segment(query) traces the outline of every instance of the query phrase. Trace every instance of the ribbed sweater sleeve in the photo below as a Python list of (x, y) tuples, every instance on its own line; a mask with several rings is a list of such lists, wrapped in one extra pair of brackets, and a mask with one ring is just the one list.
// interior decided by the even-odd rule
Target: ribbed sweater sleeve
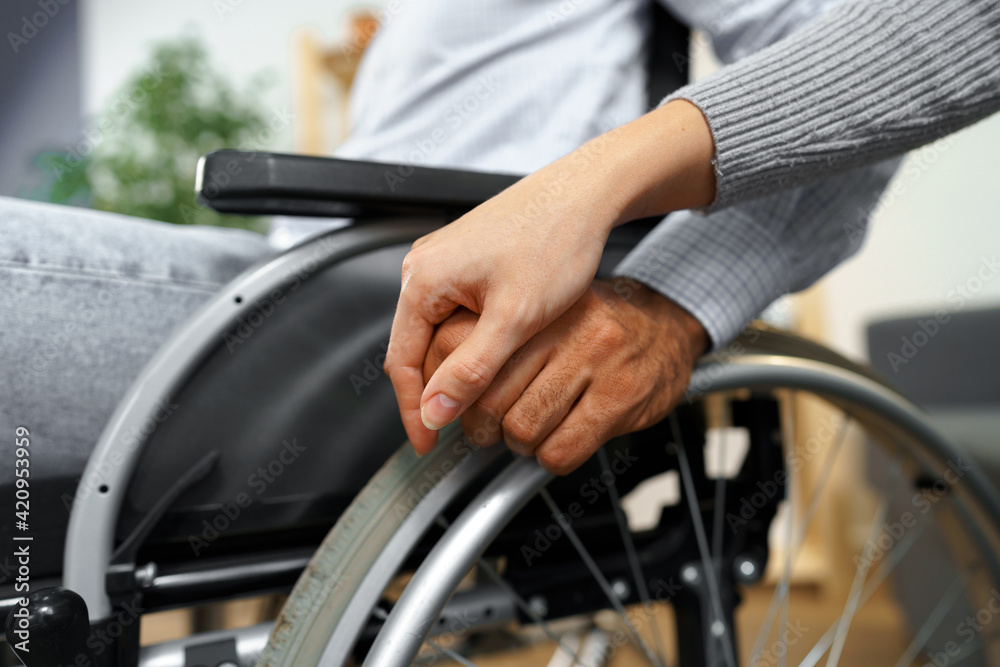
[(955, 131), (1000, 110), (1000, 0), (850, 0), (831, 9), (819, 19), (781, 41), (680, 90), (663, 101), (686, 98), (701, 109), (709, 123), (716, 146), (717, 195), (712, 211), (900, 154)]

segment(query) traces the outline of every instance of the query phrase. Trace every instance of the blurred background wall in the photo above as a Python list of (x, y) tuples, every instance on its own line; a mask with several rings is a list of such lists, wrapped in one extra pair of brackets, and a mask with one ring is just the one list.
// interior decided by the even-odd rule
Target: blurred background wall
[(0, 195), (13, 195), (38, 181), (38, 175), (29, 173), (28, 167), (34, 155), (43, 149), (76, 142), (82, 129), (80, 47), (79, 29), (80, 6), (74, 2), (59, 7), (59, 11), (39, 28), (30, 23), (32, 15), (40, 11), (36, 0), (6, 0), (0, 4), (0, 24), (3, 28), (4, 42), (0, 49), (0, 171)]
[[(171, 39), (183, 34), (198, 34), (203, 38), (213, 63), (237, 81), (247, 81), (261, 72), (272, 74), (273, 82), (259, 99), (263, 108), (290, 111), (294, 103), (295, 75), (295, 40), (303, 30), (312, 30), (330, 43), (342, 37), (344, 16), (353, 9), (381, 4), (351, 0), (283, 0), (279, 3), (267, 3), (260, 0), (173, 0), (169, 2), (130, 2), (126, 0), (83, 0), (80, 9), (82, 101), (84, 114), (96, 114), (135, 67), (136, 54), (146, 53), (151, 43)], [(287, 127), (275, 142), (287, 151), (293, 147), (293, 127)]]
[[(825, 322), (828, 343), (857, 358), (866, 357), (864, 326), (872, 320), (934, 311), (944, 307), (950, 314), (1000, 305), (1000, 272), (988, 262), (1000, 260), (1000, 117), (996, 116), (909, 155), (877, 208), (865, 248), (854, 258), (823, 280), (826, 299)], [(984, 369), (1000, 377), (1000, 368)], [(961, 288), (969, 296), (961, 298)]]

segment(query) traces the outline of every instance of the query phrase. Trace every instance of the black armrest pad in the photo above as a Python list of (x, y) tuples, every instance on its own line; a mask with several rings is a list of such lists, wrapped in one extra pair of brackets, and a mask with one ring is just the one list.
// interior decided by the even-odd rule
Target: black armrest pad
[(196, 193), (201, 203), (221, 212), (253, 215), (270, 214), (341, 217), (361, 217), (389, 214), (440, 214), (456, 216), (470, 210), (516, 182), (521, 176), (297, 155), (229, 150), (219, 150), (206, 155), (199, 161), (196, 179)]

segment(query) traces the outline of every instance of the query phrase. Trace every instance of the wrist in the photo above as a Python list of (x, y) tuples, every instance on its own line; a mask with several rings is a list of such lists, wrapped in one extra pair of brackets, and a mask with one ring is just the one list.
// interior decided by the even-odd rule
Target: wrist
[(708, 351), (710, 346), (710, 337), (704, 325), (692, 314), (676, 302), (644, 284), (628, 277), (621, 276), (608, 279), (614, 292), (639, 309), (656, 322), (659, 329), (672, 335), (680, 333), (688, 351), (692, 363)]
[(613, 145), (609, 151), (609, 172), (621, 199), (618, 224), (641, 218), (667, 214), (672, 211), (709, 206), (715, 198), (714, 143), (709, 125), (699, 108), (686, 100), (674, 100), (611, 132)]

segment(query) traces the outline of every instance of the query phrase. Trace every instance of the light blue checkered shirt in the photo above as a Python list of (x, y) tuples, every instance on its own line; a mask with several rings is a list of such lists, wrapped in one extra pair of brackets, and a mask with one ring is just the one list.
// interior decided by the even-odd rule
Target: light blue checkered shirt
[[(383, 27), (363, 59), (353, 93), (351, 138), (335, 153), (340, 156), (431, 166), (448, 166), (526, 174), (556, 159), (604, 131), (635, 118), (646, 111), (644, 66), (650, 30), (648, 0), (415, 0), (409, 3), (390, 0), (382, 16)], [(809, 186), (706, 215), (684, 210), (668, 216), (617, 268), (615, 272), (644, 282), (688, 309), (707, 328), (716, 349), (728, 343), (755, 316), (782, 294), (805, 288), (858, 249), (878, 197), (895, 170), (896, 162), (845, 174)], [(728, 63), (753, 53), (821, 14), (838, 0), (662, 0), (675, 15), (707, 36), (719, 59)]]

